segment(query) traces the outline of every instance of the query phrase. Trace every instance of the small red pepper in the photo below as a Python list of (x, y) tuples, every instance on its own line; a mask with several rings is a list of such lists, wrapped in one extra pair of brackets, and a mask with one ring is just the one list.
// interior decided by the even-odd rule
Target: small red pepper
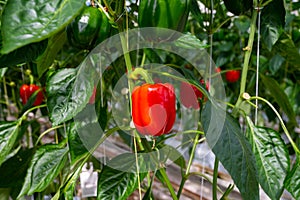
[(41, 104), (44, 99), (44, 97), (42, 91), (40, 87), (34, 84), (26, 85), (28, 84), (23, 84), (20, 88), (19, 93), (20, 91), (20, 96), (22, 100), (23, 105), (25, 105), (33, 93), (35, 93), (35, 91), (38, 91), (37, 96), (36, 94), (35, 100), (33, 104), (33, 106), (37, 106)]
[[(198, 99), (202, 99), (203, 97), (203, 93), (193, 85), (185, 82), (182, 82), (180, 88), (180, 100), (183, 105), (187, 108), (190, 108), (199, 109), (200, 105), (200, 103)], [(204, 81), (202, 78), (200, 81), (201, 86), (202, 85), (204, 85)], [(208, 91), (209, 86), (210, 85), (206, 84), (206, 88)]]
[(238, 81), (240, 77), (240, 73), (242, 73), (238, 70), (230, 70), (226, 72), (225, 75), (226, 79), (229, 83), (233, 83)]
[(134, 124), (137, 130), (141, 134), (146, 135), (159, 136), (170, 132), (172, 128), (175, 121), (176, 114), (175, 103), (175, 95), (174, 88), (171, 84), (167, 83), (158, 83), (152, 84), (147, 83), (133, 89), (132, 96), (132, 116)]

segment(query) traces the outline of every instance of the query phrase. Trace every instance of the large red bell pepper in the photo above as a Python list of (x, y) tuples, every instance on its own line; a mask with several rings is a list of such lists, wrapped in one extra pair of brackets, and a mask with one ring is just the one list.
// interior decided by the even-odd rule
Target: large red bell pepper
[(146, 83), (133, 89), (132, 96), (132, 116), (134, 124), (137, 130), (141, 134), (146, 135), (159, 136), (170, 132), (174, 124), (176, 115), (175, 102), (175, 95), (174, 88), (171, 84), (167, 83), (163, 84), (163, 83), (150, 84)]

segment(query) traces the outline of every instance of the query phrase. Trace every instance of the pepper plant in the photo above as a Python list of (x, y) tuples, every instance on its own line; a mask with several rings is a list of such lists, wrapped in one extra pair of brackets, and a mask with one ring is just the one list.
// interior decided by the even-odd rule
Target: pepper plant
[[(91, 165), (97, 175), (95, 199), (127, 199), (136, 191), (140, 199), (154, 199), (153, 182), (158, 180), (169, 191), (168, 195), (174, 200), (181, 199), (187, 179), (192, 175), (202, 176), (202, 174), (190, 172), (193, 162), (197, 155), (197, 147), (206, 141), (215, 156), (211, 185), (212, 199), (230, 199), (230, 193), (236, 186), (243, 200), (260, 200), (260, 188), (272, 199), (279, 199), (285, 190), (296, 199), (300, 199), (300, 153), (299, 149), (300, 91), (299, 83), (300, 67), (300, 29), (299, 2), (290, 0), (223, 0), (87, 0), (1, 0), (0, 5), (0, 195), (1, 199), (24, 199), (27, 195), (41, 200), (47, 196), (54, 200), (61, 199), (71, 199), (78, 194), (78, 181), (86, 164)], [(218, 186), (218, 167), (221, 162), (235, 183), (222, 191)], [(167, 173), (169, 160), (180, 167), (182, 173), (178, 175), (179, 187), (174, 188)], [(130, 150), (126, 152), (106, 147), (115, 137)], [(101, 153), (103, 149), (120, 153), (116, 155)], [(169, 144), (168, 141), (179, 140), (179, 146)], [(188, 158), (182, 154), (181, 149), (188, 151)]]

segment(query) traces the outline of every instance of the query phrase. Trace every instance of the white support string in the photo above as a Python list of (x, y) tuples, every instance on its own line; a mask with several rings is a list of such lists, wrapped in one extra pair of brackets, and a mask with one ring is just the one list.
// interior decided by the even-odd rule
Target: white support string
[[(260, 49), (260, 32), (261, 14), (261, 9), (263, 8), (258, 7), (254, 9), (258, 12), (258, 14), (257, 37), (257, 52), (256, 69), (256, 75), (255, 92), (255, 96), (258, 96), (259, 86), (259, 67), (260, 61), (259, 63)], [(255, 108), (255, 125), (257, 125), (258, 121), (258, 101), (256, 98), (255, 103), (256, 107)]]

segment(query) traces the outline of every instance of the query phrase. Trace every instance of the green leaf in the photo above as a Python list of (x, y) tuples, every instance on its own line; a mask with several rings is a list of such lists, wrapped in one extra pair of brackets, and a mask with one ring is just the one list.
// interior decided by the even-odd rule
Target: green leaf
[(226, 115), (225, 111), (210, 102), (207, 102), (202, 112), (201, 122), (204, 129), (206, 135), (207, 141), (212, 150), (216, 156), (227, 170), (231, 176), (239, 190), (243, 199), (255, 200), (259, 200), (259, 190), (257, 178), (257, 171), (255, 163), (255, 159), (249, 143), (245, 136), (241, 131), (238, 122), (229, 115)]
[(289, 170), (289, 163), (290, 163), (288, 151), (284, 142), (280, 136), (280, 134), (272, 129), (263, 127), (258, 127), (253, 124), (249, 118), (247, 118), (249, 128), (248, 131), (248, 136), (254, 152), (258, 169), (259, 176), (259, 182), (262, 187), (271, 199), (279, 199), (281, 196), (284, 189), (284, 181), (287, 174)]
[(271, 52), (273, 46), (279, 38), (280, 35), (284, 27), (285, 23), (285, 15), (286, 13), (283, 0), (273, 0), (266, 6), (262, 9), (261, 16), (261, 24), (262, 42), (263, 40), (267, 47)]
[(0, 78), (1, 80), (4, 76), (8, 68), (1, 68), (0, 71)]
[[(146, 175), (146, 173), (139, 173), (141, 174), (130, 172), (117, 170), (109, 166), (115, 166), (116, 164), (120, 165), (120, 163), (122, 163), (121, 165), (128, 165), (128, 163), (126, 163), (126, 159), (124, 160), (124, 156), (126, 157), (126, 154), (121, 154), (108, 162), (99, 175), (98, 182), (98, 193), (97, 198), (98, 200), (107, 199), (111, 199), (126, 200), (128, 196), (129, 196), (135, 191), (138, 186), (138, 180), (142, 181)], [(132, 167), (131, 165), (128, 166)], [(139, 180), (138, 178), (139, 175)]]
[(280, 37), (276, 43), (273, 48), (273, 52), (276, 53), (280, 54), (283, 58), (285, 58), (288, 63), (289, 61), (290, 70), (295, 69), (300, 69), (300, 55), (298, 49), (298, 47), (296, 47), (293, 41), (287, 33), (282, 33)]
[(84, 5), (85, 0), (53, 0), (49, 1), (39, 0), (16, 0), (12, 1), (7, 1), (5, 9), (2, 15), (2, 25), (3, 47), (1, 50), (1, 54), (6, 54), (18, 48), (34, 42), (38, 42), (48, 38), (58, 32), (64, 29), (64, 28), (80, 11)]
[(0, 122), (0, 166), (5, 161), (6, 157), (10, 152), (13, 148), (15, 144), (16, 140), (18, 136), (19, 126), (18, 121), (15, 121), (11, 122)]
[(209, 46), (200, 41), (197, 37), (189, 33), (188, 33), (186, 34), (185, 34), (176, 40), (175, 43), (176, 46), (179, 47), (186, 49), (199, 49), (208, 48)]
[(75, 123), (71, 123), (68, 129), (68, 140), (70, 152), (72, 162), (74, 162), (78, 159), (81, 158), (81, 154), (82, 155), (88, 152), (88, 151), (82, 142), (82, 141), (79, 135), (78, 131), (78, 127), (76, 127)]
[(22, 186), (30, 161), (34, 152), (34, 149), (29, 149), (25, 150), (20, 150), (17, 154), (10, 158), (1, 165), (0, 170), (0, 171), (4, 173), (0, 173), (0, 188), (6, 188)]
[(62, 31), (56, 34), (50, 38), (49, 39), (48, 45), (45, 51), (37, 60), (37, 67), (38, 75), (40, 78), (43, 74), (53, 63), (57, 54), (62, 48), (67, 39), (65, 30), (62, 30)]
[(295, 114), (293, 108), (290, 103), (286, 94), (281, 88), (277, 81), (270, 77), (265, 76), (261, 74), (260, 75), (261, 79), (263, 84), (264, 84), (266, 90), (268, 90), (270, 95), (273, 97), (279, 106), (284, 112), (288, 117), (291, 123), (295, 125), (297, 125)]
[(47, 86), (46, 90), (48, 95), (47, 101), (47, 105), (50, 112), (50, 118), (55, 126), (71, 119), (77, 115), (81, 111), (85, 108), (93, 91), (94, 85), (93, 77), (97, 75), (91, 68), (87, 69), (89, 67), (85, 65), (77, 69), (72, 68), (70, 69), (63, 69), (53, 74), (47, 82)]
[(296, 154), (296, 158), (297, 157), (294, 165), (292, 169), (286, 178), (285, 183), (284, 183), (287, 190), (292, 194), (295, 199), (300, 199), (300, 155), (298, 154)]
[(46, 189), (49, 184), (56, 178), (59, 173), (64, 166), (67, 159), (68, 148), (64, 147), (60, 144), (61, 145), (47, 145), (43, 146), (37, 150), (32, 159), (26, 175), (24, 184), (22, 189), (18, 197), (18, 199), (25, 195), (25, 194), (30, 195), (36, 192), (40, 192)]
[(285, 60), (283, 57), (278, 54), (275, 55), (270, 59), (269, 64), (269, 69), (273, 75), (278, 71)]

